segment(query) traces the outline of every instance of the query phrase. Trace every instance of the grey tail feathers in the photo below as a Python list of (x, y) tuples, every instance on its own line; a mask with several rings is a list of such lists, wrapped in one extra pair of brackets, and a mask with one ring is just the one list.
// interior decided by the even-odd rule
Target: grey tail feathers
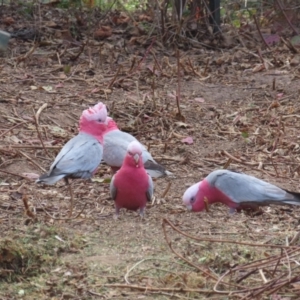
[(294, 196), (294, 199), (288, 199), (284, 202), (291, 204), (298, 205), (300, 205), (300, 193), (298, 192), (293, 192), (286, 190), (284, 190), (288, 193)]
[(57, 176), (52, 176), (47, 173), (42, 175), (36, 180), (36, 183), (44, 183), (50, 185), (54, 184), (61, 179), (65, 177), (65, 174), (55, 175)]
[(155, 162), (149, 160), (144, 163), (144, 167), (148, 173), (151, 177), (157, 177), (170, 176), (174, 174), (168, 171), (161, 165)]

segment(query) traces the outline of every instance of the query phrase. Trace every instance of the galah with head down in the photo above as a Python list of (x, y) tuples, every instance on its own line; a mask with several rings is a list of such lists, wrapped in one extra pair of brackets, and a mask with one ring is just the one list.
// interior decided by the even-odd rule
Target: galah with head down
[(188, 188), (183, 195), (183, 202), (187, 207), (188, 209), (196, 212), (205, 209), (208, 205), (216, 202), (220, 202), (230, 207), (230, 211), (232, 212), (238, 209), (256, 208), (262, 206), (273, 204), (280, 205), (300, 205), (300, 193), (290, 192), (282, 189), (274, 185), (254, 177), (241, 173), (225, 170), (217, 170), (212, 172), (204, 179)]
[(112, 118), (108, 117), (108, 124), (107, 129), (104, 135), (104, 140), (103, 159), (106, 164), (110, 166), (113, 172), (117, 170), (121, 167), (127, 151), (128, 146), (133, 140), (139, 143), (142, 150), (142, 159), (145, 168), (148, 174), (152, 177), (160, 177), (168, 175), (172, 175), (172, 173), (166, 170), (163, 166), (159, 164), (154, 160), (152, 156), (142, 144), (134, 137), (130, 134), (120, 130), (115, 122)]
[(103, 150), (103, 134), (107, 125), (107, 110), (105, 105), (100, 102), (91, 108), (84, 110), (81, 116), (79, 124), (79, 133), (65, 144), (64, 146), (56, 157), (50, 168), (49, 172), (40, 176), (36, 182), (51, 185), (64, 178), (70, 189), (71, 197), (71, 205), (73, 205), (73, 195), (71, 187), (68, 182), (68, 178), (80, 178), (87, 179), (91, 178), (102, 160)]
[(143, 149), (138, 141), (132, 141), (127, 148), (127, 153), (121, 167), (112, 178), (110, 185), (110, 193), (112, 198), (115, 202), (116, 217), (118, 217), (120, 208), (125, 208), (129, 210), (137, 210), (139, 209), (141, 217), (143, 217), (147, 201), (151, 201), (153, 194), (153, 183), (151, 177), (147, 173), (144, 167), (142, 157)]

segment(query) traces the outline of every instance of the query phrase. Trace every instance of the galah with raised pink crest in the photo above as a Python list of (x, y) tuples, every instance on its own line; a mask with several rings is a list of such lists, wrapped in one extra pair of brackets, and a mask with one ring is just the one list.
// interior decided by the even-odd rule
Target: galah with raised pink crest
[(240, 173), (227, 170), (217, 170), (212, 172), (204, 179), (188, 188), (183, 195), (183, 202), (189, 210), (197, 212), (207, 208), (207, 205), (217, 202), (220, 202), (230, 207), (231, 213), (237, 209), (257, 208), (258, 207), (272, 204), (281, 205), (300, 205), (300, 193), (290, 192), (255, 177)]
[(132, 141), (127, 148), (127, 153), (121, 167), (112, 178), (110, 185), (110, 193), (112, 198), (115, 202), (116, 217), (118, 217), (120, 208), (125, 208), (129, 210), (139, 210), (141, 217), (143, 217), (147, 201), (151, 201), (153, 194), (153, 183), (151, 178), (144, 168), (142, 157), (142, 152), (143, 150), (140, 143), (136, 141)]
[(107, 165), (111, 167), (114, 172), (120, 168), (126, 155), (127, 150), (128, 146), (132, 141), (136, 141), (140, 144), (142, 151), (142, 159), (146, 170), (148, 174), (152, 177), (159, 177), (172, 175), (172, 173), (166, 170), (163, 166), (159, 164), (154, 160), (152, 156), (147, 150), (135, 137), (128, 133), (124, 132), (120, 130), (115, 122), (112, 118), (108, 117), (108, 126), (106, 131), (104, 135), (104, 140), (103, 159)]
[(101, 162), (103, 153), (103, 134), (107, 125), (107, 110), (105, 105), (100, 102), (91, 108), (84, 110), (81, 116), (79, 124), (79, 133), (65, 144), (64, 146), (56, 157), (50, 168), (49, 172), (40, 176), (36, 183), (44, 183), (50, 185), (54, 184), (61, 179), (65, 179), (66, 183), (69, 187), (71, 196), (71, 205), (73, 205), (73, 195), (71, 187), (68, 182), (68, 178), (80, 178), (87, 179), (91, 178), (94, 173)]

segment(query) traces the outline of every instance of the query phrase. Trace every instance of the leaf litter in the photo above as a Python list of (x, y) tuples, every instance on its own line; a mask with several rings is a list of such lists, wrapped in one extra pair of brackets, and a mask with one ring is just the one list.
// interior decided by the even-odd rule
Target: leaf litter
[[(276, 40), (275, 49), (259, 51), (254, 47), (241, 45), (221, 51), (206, 48), (175, 51), (171, 48), (163, 47), (158, 39), (150, 38), (142, 27), (130, 28), (132, 20), (126, 13), (110, 12), (114, 25), (108, 24), (105, 18), (94, 27), (93, 38), (88, 35), (86, 21), (91, 16), (84, 12), (71, 21), (73, 28), (67, 24), (64, 11), (40, 6), (44, 23), (39, 30), (18, 31), (11, 43), (10, 52), (0, 58), (1, 85), (0, 122), (1, 147), (0, 192), (0, 222), (3, 235), (0, 240), (1, 294), (2, 299), (31, 298), (47, 299), (136, 298), (152, 299), (179, 298), (195, 299), (227, 297), (233, 299), (267, 298), (270, 294), (275, 299), (299, 299), (299, 221), (300, 209), (296, 207), (267, 207), (258, 212), (246, 212), (230, 215), (227, 208), (218, 204), (199, 214), (187, 213), (181, 203), (181, 197), (185, 189), (215, 169), (226, 167), (246, 172), (290, 190), (299, 190), (299, 129), (300, 125), (299, 88), (299, 66), (294, 63), (297, 57), (285, 43), (279, 44), (273, 35), (266, 39), (269, 46)], [(72, 183), (76, 201), (72, 218), (68, 218), (69, 194), (62, 181), (55, 186), (36, 186), (33, 181), (38, 174), (47, 169), (63, 144), (77, 133), (78, 119), (81, 111), (100, 100), (105, 102), (122, 130), (130, 132), (148, 147), (156, 159), (177, 176), (155, 180), (155, 195), (162, 195), (163, 199), (148, 206), (145, 219), (142, 223), (135, 213), (124, 211), (117, 222), (112, 219), (114, 209), (108, 193), (110, 174), (108, 166), (101, 165), (92, 183), (78, 180)], [(4, 24), (19, 30), (25, 18), (8, 10)], [(151, 17), (146, 14), (136, 19), (147, 23)], [(39, 44), (31, 42), (33, 38), (42, 37)], [(182, 143), (188, 137), (188, 144)]]

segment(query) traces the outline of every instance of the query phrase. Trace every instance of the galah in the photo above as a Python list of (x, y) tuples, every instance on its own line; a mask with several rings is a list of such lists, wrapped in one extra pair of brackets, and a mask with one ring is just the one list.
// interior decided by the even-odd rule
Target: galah
[(133, 140), (139, 143), (142, 150), (142, 159), (145, 168), (148, 174), (153, 178), (160, 177), (168, 175), (172, 175), (172, 173), (166, 170), (163, 166), (159, 164), (154, 160), (152, 156), (147, 150), (135, 137), (128, 133), (124, 132), (120, 130), (115, 122), (112, 118), (108, 117), (108, 124), (107, 129), (104, 135), (104, 140), (103, 159), (106, 164), (110, 166), (113, 172), (117, 170), (121, 167), (127, 151), (128, 146)]
[(291, 205), (300, 205), (300, 193), (290, 192), (282, 189), (274, 185), (254, 177), (241, 173), (225, 170), (217, 170), (212, 172), (203, 180), (193, 185), (186, 190), (183, 196), (183, 202), (189, 210), (196, 211), (201, 211), (206, 208), (208, 204), (220, 202), (230, 207), (231, 213), (237, 209), (257, 208), (257, 207), (271, 204), (282, 205), (288, 204)]
[(67, 185), (69, 185), (71, 197), (71, 205), (73, 205), (73, 195), (71, 187), (68, 182), (68, 178), (79, 178), (90, 179), (102, 160), (103, 152), (103, 134), (107, 125), (107, 110), (105, 105), (100, 102), (91, 108), (84, 110), (81, 116), (79, 124), (79, 134), (77, 135), (67, 142), (56, 157), (50, 168), (49, 172), (40, 176), (36, 183), (44, 183), (50, 185), (54, 184), (61, 179), (64, 178)]
[(141, 217), (143, 217), (147, 201), (151, 201), (153, 194), (153, 184), (151, 176), (146, 171), (143, 164), (142, 155), (143, 149), (138, 141), (132, 141), (127, 148), (127, 153), (121, 167), (112, 178), (110, 185), (110, 193), (112, 198), (115, 202), (116, 217), (118, 217), (120, 208), (125, 208), (129, 210), (137, 210), (139, 209)]

